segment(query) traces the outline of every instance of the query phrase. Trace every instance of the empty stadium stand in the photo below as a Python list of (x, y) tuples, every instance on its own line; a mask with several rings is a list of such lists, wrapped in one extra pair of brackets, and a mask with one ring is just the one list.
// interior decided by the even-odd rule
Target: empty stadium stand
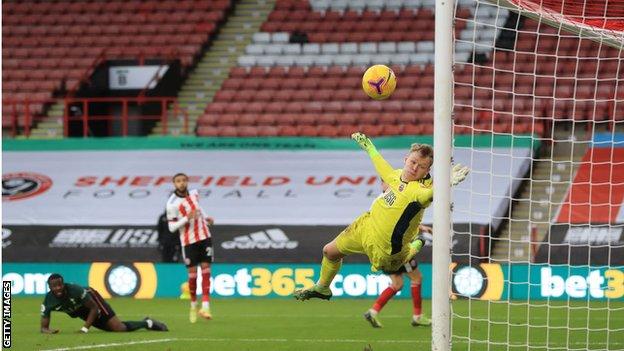
[[(179, 59), (184, 66), (192, 65), (201, 52), (203, 46), (208, 42), (230, 6), (230, 0), (201, 1), (197, 0), (171, 1), (147, 1), (132, 0), (128, 1), (60, 1), (46, 2), (24, 1), (6, 1), (2, 3), (3, 19), (2, 37), (3, 41), (3, 99), (6, 103), (3, 115), (3, 128), (12, 122), (11, 111), (21, 116), (25, 106), (29, 106), (31, 116), (38, 118), (44, 111), (44, 103), (49, 102), (53, 96), (62, 95), (77, 88), (80, 82), (87, 80), (97, 65), (109, 59)], [(25, 98), (32, 102), (25, 105)]]
[[(216, 78), (191, 82), (198, 88), (180, 91), (190, 102), (184, 106), (202, 115), (192, 117), (191, 124), (200, 136), (299, 135), (344, 136), (357, 127), (373, 134), (430, 134), (433, 111), (433, 0), (309, 0), (277, 0), (273, 9), (259, 27), (222, 84), (218, 76), (227, 71), (229, 58), (222, 58), (226, 69), (208, 64), (201, 70), (213, 69)], [(548, 133), (552, 121), (606, 121), (624, 118), (624, 89), (621, 51), (586, 40), (559, 38), (555, 29), (528, 19), (519, 22), (519, 34), (511, 46), (500, 45), (501, 27), (516, 27), (507, 10), (468, 0), (459, 0), (457, 9), (455, 57), (455, 108), (456, 132)], [(27, 118), (37, 120), (46, 110), (43, 102), (65, 94), (87, 78), (99, 63), (112, 58), (178, 58), (186, 66), (194, 65), (204, 44), (213, 38), (217, 27), (225, 18), (225, 12), (233, 7), (250, 8), (249, 2), (183, 0), (179, 1), (132, 0), (103, 2), (85, 1), (37, 2), (3, 2), (3, 84), (3, 127), (24, 122), (25, 105), (9, 103), (29, 99)], [(360, 91), (360, 78), (365, 67), (377, 63), (392, 65), (398, 77), (397, 91), (387, 102), (370, 101)], [(226, 37), (222, 38), (233, 42), (223, 49), (236, 52), (242, 36)], [(254, 30), (255, 23), (242, 23), (241, 32)], [(255, 9), (249, 15), (256, 19), (261, 12)], [(222, 50), (214, 55), (226, 55)]]
[[(254, 34), (252, 43), (246, 47), (245, 54), (238, 59), (239, 66), (230, 70), (230, 78), (226, 80), (198, 122), (198, 135), (274, 135), (347, 136), (357, 127), (372, 135), (391, 134), (431, 134), (431, 125), (420, 125), (417, 121), (432, 120), (432, 97), (433, 73), (432, 66), (409, 65), (410, 63), (427, 64), (433, 59), (433, 32), (429, 29), (433, 22), (433, 14), (430, 8), (420, 8), (420, 4), (405, 2), (394, 8), (381, 6), (377, 8), (355, 2), (324, 2), (277, 1), (275, 7), (261, 27), (262, 31)], [(391, 101), (370, 101), (361, 91), (361, 76), (367, 66), (375, 62), (392, 63), (401, 83)], [(304, 32), (308, 39), (308, 43), (290, 43), (291, 33)], [(463, 56), (468, 60), (468, 53), (464, 51)], [(423, 87), (416, 83), (424, 80)]]
[[(238, 62), (198, 122), (198, 135), (269, 135), (274, 132), (295, 135), (345, 136), (349, 130), (366, 128), (372, 134), (394, 134), (429, 133), (433, 110), (433, 3), (425, 1), (301, 1), (280, 0)], [(457, 24), (456, 65), (455, 115), (457, 132), (506, 132), (543, 134), (553, 119), (586, 121), (590, 119), (605, 120), (622, 115), (622, 84), (618, 84), (621, 60), (616, 49), (600, 46), (588, 40), (570, 40), (556, 50), (554, 29), (527, 19), (515, 45), (516, 52), (502, 48), (491, 50), (508, 18), (508, 12), (492, 6), (475, 7), (471, 1), (459, 1)], [(398, 78), (397, 92), (387, 102), (370, 101), (360, 91), (360, 77), (365, 67), (376, 63), (390, 64), (396, 71)], [(291, 42), (292, 33), (307, 35), (306, 43)], [(610, 60), (591, 60), (599, 53)], [(478, 22), (467, 20), (474, 13)], [(574, 84), (576, 78), (581, 78), (582, 84)], [(482, 54), (482, 60), (472, 59)]]

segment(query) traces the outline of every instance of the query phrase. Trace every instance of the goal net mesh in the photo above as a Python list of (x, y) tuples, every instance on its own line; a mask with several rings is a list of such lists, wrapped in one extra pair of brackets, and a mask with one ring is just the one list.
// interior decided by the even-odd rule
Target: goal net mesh
[(454, 103), (453, 107), (455, 142), (463, 133), (471, 136), (471, 146), (455, 146), (454, 157), (468, 163), (472, 170), (471, 176), (454, 191), (454, 218), (471, 218), (467, 231), (463, 233), (455, 222), (455, 239), (467, 234), (475, 249), (463, 256), (454, 252), (452, 283), (452, 350), (624, 350), (624, 207), (624, 15), (624, 1), (558, 0), (510, 1), (458, 0), (455, 13)]

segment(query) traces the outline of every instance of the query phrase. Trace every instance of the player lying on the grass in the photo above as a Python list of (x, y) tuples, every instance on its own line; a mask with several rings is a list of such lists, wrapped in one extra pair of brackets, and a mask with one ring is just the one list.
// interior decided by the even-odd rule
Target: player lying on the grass
[[(332, 295), (330, 285), (341, 266), (343, 256), (359, 253), (367, 255), (374, 271), (395, 272), (421, 249), (422, 243), (419, 239), (414, 241), (425, 210), (433, 200), (432, 178), (429, 173), (433, 162), (433, 148), (425, 144), (413, 144), (404, 160), (403, 169), (395, 169), (382, 157), (368, 137), (361, 133), (353, 133), (352, 138), (366, 151), (382, 181), (388, 185), (388, 189), (373, 201), (370, 210), (361, 215), (334, 239), (324, 247), (319, 280), (313, 287), (294, 291), (294, 297), (299, 300), (306, 300), (313, 298), (330, 299)], [(452, 183), (457, 184), (465, 179), (469, 168), (457, 165), (453, 168)]]
[[(373, 305), (364, 315), (365, 319), (375, 328), (381, 328), (382, 325), (377, 316), (389, 300), (397, 294), (403, 287), (403, 274), (407, 275), (411, 283), (411, 294), (413, 305), (413, 313), (411, 321), (411, 326), (417, 326), (421, 325), (426, 326), (431, 325), (431, 320), (422, 313), (422, 300), (421, 291), (422, 275), (418, 267), (418, 263), (415, 255), (396, 272), (389, 275), (392, 284), (382, 292)], [(432, 233), (432, 228), (424, 225), (419, 226), (420, 231), (426, 233)], [(420, 238), (415, 240), (423, 240), (424, 246), (424, 239)]]
[(124, 332), (128, 332), (143, 328), (156, 331), (168, 331), (167, 326), (163, 323), (147, 317), (141, 321), (120, 321), (111, 307), (100, 295), (97, 291), (91, 288), (84, 288), (78, 285), (66, 283), (61, 275), (57, 274), (52, 274), (48, 279), (48, 283), (50, 290), (45, 297), (41, 309), (41, 333), (50, 334), (55, 334), (60, 331), (57, 329), (50, 329), (50, 319), (52, 311), (58, 311), (63, 312), (74, 318), (78, 317), (85, 321), (79, 331), (83, 333), (88, 333), (90, 327), (92, 326), (105, 331)]

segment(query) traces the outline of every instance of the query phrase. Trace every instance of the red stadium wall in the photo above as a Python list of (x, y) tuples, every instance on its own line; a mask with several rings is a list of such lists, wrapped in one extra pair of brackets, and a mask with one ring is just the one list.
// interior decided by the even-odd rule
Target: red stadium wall
[(557, 219), (559, 223), (583, 224), (594, 223), (615, 223), (624, 199), (624, 148), (593, 148), (588, 150), (584, 156), (581, 165), (569, 190)]

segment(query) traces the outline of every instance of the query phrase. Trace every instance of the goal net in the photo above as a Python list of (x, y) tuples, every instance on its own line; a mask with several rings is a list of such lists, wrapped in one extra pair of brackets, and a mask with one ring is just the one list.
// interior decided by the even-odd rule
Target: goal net
[[(624, 350), (624, 51), (624, 1), (558, 0), (458, 0), (455, 7), (453, 119), (455, 138), (454, 159), (468, 163), (472, 170), (471, 176), (453, 192), (454, 208), (454, 239), (468, 235), (474, 249), (462, 257), (454, 252), (451, 279), (451, 350)], [(458, 231), (457, 218), (470, 218), (466, 232)], [(457, 143), (460, 134), (471, 135), (471, 144), (467, 147)]]

